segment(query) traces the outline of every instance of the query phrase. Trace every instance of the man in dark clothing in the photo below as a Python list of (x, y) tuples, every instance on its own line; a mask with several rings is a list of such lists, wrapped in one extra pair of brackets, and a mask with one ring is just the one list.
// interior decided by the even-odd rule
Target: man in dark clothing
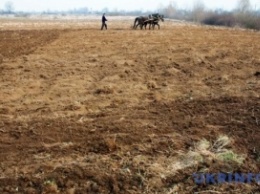
[(107, 20), (105, 16), (105, 12), (102, 17), (102, 25), (101, 30), (103, 30), (104, 26), (107, 30), (107, 26), (106, 22)]

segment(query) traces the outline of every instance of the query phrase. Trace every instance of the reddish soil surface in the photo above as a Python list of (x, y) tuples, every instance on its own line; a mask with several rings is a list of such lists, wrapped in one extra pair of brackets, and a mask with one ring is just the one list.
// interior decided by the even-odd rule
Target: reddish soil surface
[[(176, 24), (169, 21), (161, 25), (161, 30), (131, 30), (132, 19), (128, 21), (114, 21), (107, 32), (98, 30), (100, 24), (93, 22), (83, 27), (66, 28), (67, 21), (55, 27), (43, 23), (37, 31), (26, 21), (27, 26), (19, 29), (3, 27), (0, 33), (0, 193), (19, 193), (23, 194), (54, 193), (81, 194), (88, 193), (249, 193), (260, 193), (259, 186), (255, 184), (195, 185), (191, 174), (199, 171), (210, 172), (260, 172), (260, 36), (259, 32), (240, 30)], [(203, 139), (213, 143), (219, 135), (226, 135), (232, 139), (231, 149), (236, 153), (244, 155), (245, 159), (241, 165), (233, 161), (204, 160), (196, 165), (180, 168), (174, 168), (177, 162), (193, 149), (195, 144)]]

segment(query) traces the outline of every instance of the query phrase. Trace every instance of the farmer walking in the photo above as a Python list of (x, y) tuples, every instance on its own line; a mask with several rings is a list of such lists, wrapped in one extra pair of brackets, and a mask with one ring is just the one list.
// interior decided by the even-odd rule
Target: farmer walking
[(101, 29), (102, 31), (105, 26), (106, 29), (107, 31), (107, 26), (106, 22), (107, 20), (105, 16), (105, 12), (102, 17), (102, 25)]

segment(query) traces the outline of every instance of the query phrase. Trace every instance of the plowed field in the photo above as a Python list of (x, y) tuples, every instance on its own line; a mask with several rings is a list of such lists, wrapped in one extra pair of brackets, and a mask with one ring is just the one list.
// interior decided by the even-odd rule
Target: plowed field
[[(196, 185), (191, 175), (196, 172), (232, 172), (259, 173), (260, 167), (260, 33), (252, 31), (201, 26), (165, 21), (159, 30), (131, 30), (133, 19), (111, 20), (106, 31), (100, 31), (100, 21), (86, 20), (75, 21), (2, 20), (0, 28), (0, 193), (19, 193), (23, 194), (54, 193), (81, 194), (90, 193), (207, 193), (260, 193), (257, 183), (243, 184)], [(218, 153), (228, 151), (234, 155), (220, 159)], [(228, 137), (230, 141), (226, 143), (217, 143), (220, 137)], [(211, 145), (202, 147), (204, 141)]]

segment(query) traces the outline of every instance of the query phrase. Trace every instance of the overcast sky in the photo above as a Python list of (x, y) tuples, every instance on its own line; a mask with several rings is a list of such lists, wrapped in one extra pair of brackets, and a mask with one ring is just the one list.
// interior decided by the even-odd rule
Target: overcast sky
[[(0, 0), (0, 9), (4, 9), (5, 3), (8, 1), (12, 1), (14, 5), (15, 11), (33, 11), (56, 10), (68, 10), (76, 8), (88, 7), (89, 9), (96, 10), (102, 10), (103, 8), (107, 8), (110, 10), (118, 9), (119, 10), (156, 10), (161, 6), (167, 5), (173, 1), (178, 8), (184, 8), (188, 9), (191, 8), (196, 0), (160, 0), (162, 1), (156, 0), (5, 0)], [(238, 0), (200, 0), (203, 1), (206, 7), (211, 9), (220, 8), (228, 10), (234, 9), (236, 7)], [(254, 8), (260, 9), (260, 0), (251, 0), (251, 3)]]

